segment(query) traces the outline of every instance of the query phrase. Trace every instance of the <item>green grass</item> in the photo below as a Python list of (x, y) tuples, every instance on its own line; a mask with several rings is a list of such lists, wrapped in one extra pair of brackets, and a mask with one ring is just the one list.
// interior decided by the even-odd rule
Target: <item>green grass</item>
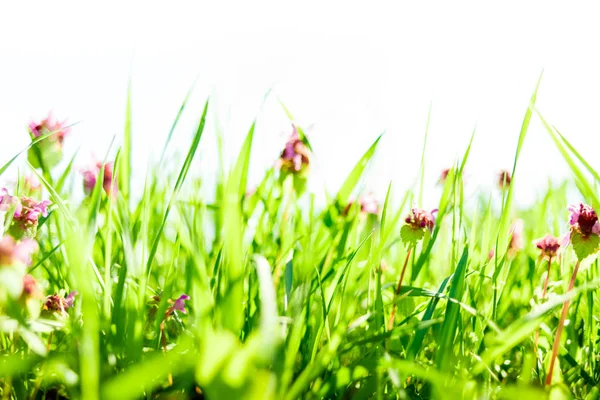
[[(584, 260), (573, 291), (567, 292), (567, 284), (577, 258), (569, 246), (550, 270), (549, 296), (540, 298), (546, 265), (531, 241), (548, 233), (558, 235), (568, 231), (567, 191), (577, 189), (586, 203), (599, 207), (597, 188), (600, 176), (562, 134), (549, 124), (535, 108), (537, 86), (527, 107), (514, 158), (511, 187), (501, 193), (483, 193), (466, 200), (462, 178), (475, 134), (443, 184), (435, 227), (410, 251), (400, 234), (413, 199), (421, 205), (423, 188), (436, 182), (425, 182), (426, 139), (421, 163), (411, 173), (421, 177), (418, 188), (394, 200), (391, 183), (377, 215), (361, 213), (356, 203), (346, 211), (346, 206), (360, 195), (357, 191), (364, 171), (384, 137), (378, 137), (324, 207), (318, 208), (298, 176), (285, 176), (274, 166), (251, 195), (246, 193), (255, 127), (252, 123), (235, 164), (217, 172), (213, 203), (200, 196), (202, 181), (189, 170), (205, 132), (205, 121), (211, 109), (207, 100), (184, 160), (170, 160), (167, 149), (188, 99), (189, 93), (176, 116), (158, 165), (146, 172), (142, 194), (131, 193), (132, 143), (131, 84), (128, 90), (124, 146), (116, 152), (115, 172), (120, 190), (115, 197), (107, 197), (100, 178), (91, 194), (79, 203), (72, 194), (81, 184), (81, 176), (73, 170), (73, 158), (63, 168), (34, 170), (44, 187), (35, 196), (52, 200), (51, 214), (41, 222), (35, 238), (40, 247), (27, 270), (37, 281), (45, 295), (78, 291), (74, 305), (66, 314), (39, 313), (43, 299), (10, 298), (7, 285), (16, 282), (13, 267), (0, 265), (0, 398), (138, 399), (143, 398), (275, 399), (317, 398), (398, 399), (455, 398), (599, 398), (600, 346), (598, 327), (600, 278), (594, 257)], [(529, 123), (539, 117), (574, 177), (565, 183), (552, 182), (532, 207), (515, 207), (514, 179), (519, 180), (519, 162)], [(551, 386), (544, 385), (561, 307), (567, 299), (571, 303)], [(509, 252), (510, 226), (518, 217), (524, 221), (524, 248)], [(187, 293), (186, 313), (171, 310), (172, 301)], [(408, 269), (398, 295), (395, 289), (406, 258)], [(10, 165), (21, 161), (18, 155), (0, 167), (4, 179)], [(394, 303), (397, 310), (392, 329), (387, 326)], [(539, 329), (538, 354), (534, 354), (534, 336)], [(177, 171), (164, 170), (173, 161), (180, 164)], [(53, 131), (31, 143), (51, 139)], [(14, 191), (26, 195), (22, 183)], [(301, 127), (298, 135), (309, 145)]]

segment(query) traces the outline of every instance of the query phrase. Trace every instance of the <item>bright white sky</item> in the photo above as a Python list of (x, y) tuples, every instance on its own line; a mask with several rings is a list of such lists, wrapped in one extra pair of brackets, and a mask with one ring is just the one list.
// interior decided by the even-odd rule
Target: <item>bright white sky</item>
[[(399, 192), (410, 186), (418, 174), (423, 136), (430, 102), (432, 111), (427, 158), (426, 206), (437, 202), (434, 187), (439, 172), (463, 152), (474, 127), (478, 127), (468, 171), (472, 185), (492, 186), (499, 168), (511, 168), (522, 119), (541, 69), (545, 69), (537, 108), (598, 168), (600, 89), (600, 26), (595, 3), (568, 2), (556, 6), (548, 2), (500, 2), (494, 7), (486, 2), (418, 3), (353, 7), (350, 3), (324, 2), (291, 6), (280, 3), (221, 3), (215, 5), (174, 2), (160, 8), (149, 3), (106, 3), (93, 7), (76, 2), (0, 5), (0, 164), (29, 142), (25, 127), (31, 118), (43, 118), (49, 110), (71, 122), (81, 121), (73, 130), (66, 149), (71, 152), (81, 146), (81, 164), (93, 151), (102, 157), (113, 135), (122, 133), (127, 81), (131, 70), (133, 81), (133, 128), (136, 168), (143, 173), (149, 156), (159, 154), (182, 99), (197, 77), (197, 86), (176, 135), (174, 147), (184, 153), (208, 95), (212, 98), (210, 122), (201, 146), (198, 171), (210, 176), (216, 167), (214, 121), (218, 119), (224, 131), (228, 155), (236, 152), (253, 119), (259, 117), (252, 162), (252, 182), (258, 182), (264, 170), (275, 161), (291, 128), (277, 101), (278, 96), (307, 130), (315, 151), (312, 190), (334, 192), (360, 156), (381, 132), (386, 132), (375, 162), (370, 169), (364, 187), (382, 194), (391, 179)], [(517, 195), (521, 202), (529, 202), (548, 177), (564, 177), (569, 173), (537, 118), (533, 120), (520, 163)], [(261, 111), (261, 103), (269, 88), (273, 90)]]

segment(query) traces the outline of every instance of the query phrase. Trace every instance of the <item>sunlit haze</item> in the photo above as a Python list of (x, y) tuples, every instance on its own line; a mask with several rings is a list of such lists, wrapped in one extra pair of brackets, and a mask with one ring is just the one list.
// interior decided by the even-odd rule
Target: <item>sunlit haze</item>
[[(600, 36), (597, 14), (571, 3), (568, 9), (543, 2), (504, 2), (495, 7), (479, 2), (375, 6), (351, 7), (346, 2), (296, 6), (243, 4), (232, 5), (170, 4), (166, 7), (129, 3), (91, 7), (78, 3), (56, 5), (44, 2), (36, 5), (0, 5), (0, 165), (29, 143), (26, 127), (31, 119), (42, 119), (51, 109), (56, 117), (76, 124), (66, 144), (70, 153), (79, 148), (78, 164), (85, 163), (92, 153), (103, 156), (115, 134), (117, 146), (122, 138), (128, 78), (132, 78), (133, 130), (135, 175), (140, 183), (149, 161), (158, 157), (185, 94), (196, 80), (192, 97), (176, 131), (171, 153), (185, 152), (206, 100), (210, 95), (210, 117), (194, 172), (210, 178), (217, 168), (216, 120), (224, 133), (226, 154), (231, 161), (255, 117), (257, 122), (250, 181), (257, 184), (266, 169), (273, 164), (292, 128), (278, 101), (282, 101), (306, 131), (316, 154), (309, 187), (319, 196), (336, 190), (363, 152), (384, 131), (381, 146), (363, 184), (363, 190), (373, 190), (382, 197), (391, 180), (398, 193), (413, 185), (418, 175), (428, 111), (432, 106), (426, 157), (425, 204), (436, 205), (435, 183), (442, 169), (450, 166), (464, 152), (474, 128), (476, 133), (467, 169), (468, 185), (492, 187), (499, 169), (511, 169), (522, 120), (539, 75), (544, 71), (536, 107), (595, 166), (600, 166), (595, 153), (600, 145), (597, 118), (600, 107), (600, 61), (597, 40)], [(533, 200), (537, 189), (547, 185), (547, 177), (557, 180), (568, 176), (568, 170), (538, 118), (534, 114), (515, 180), (517, 200), (523, 204)]]

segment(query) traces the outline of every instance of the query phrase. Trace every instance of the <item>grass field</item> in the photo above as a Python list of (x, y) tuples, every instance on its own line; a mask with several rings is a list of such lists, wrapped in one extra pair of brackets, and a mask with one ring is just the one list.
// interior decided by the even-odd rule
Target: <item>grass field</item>
[[(131, 193), (132, 141), (128, 106), (123, 146), (82, 172), (62, 152), (63, 140), (69, 140), (68, 127), (51, 120), (30, 125), (31, 146), (0, 168), (2, 179), (13, 163), (27, 166), (15, 185), (0, 192), (3, 237), (0, 242), (0, 390), (1, 399), (51, 398), (90, 399), (186, 398), (239, 399), (353, 398), (448, 399), (598, 398), (600, 394), (599, 291), (598, 264), (594, 257), (600, 246), (600, 225), (593, 209), (577, 204), (568, 211), (567, 192), (577, 190), (583, 203), (598, 207), (597, 187), (600, 177), (569, 142), (537, 112), (535, 92), (524, 117), (512, 168), (498, 176), (496, 191), (465, 199), (463, 171), (469, 160), (470, 144), (456, 164), (441, 174), (442, 195), (436, 204), (421, 205), (424, 181), (400, 198), (375, 199), (357, 191), (364, 169), (376, 154), (379, 138), (365, 153), (324, 207), (317, 207), (312, 194), (306, 191), (312, 158), (309, 139), (297, 125), (276, 166), (266, 172), (262, 183), (250, 192), (246, 186), (255, 126), (251, 126), (234, 165), (221, 168), (211, 203), (199, 196), (201, 183), (189, 170), (202, 139), (209, 106), (208, 100), (186, 155), (175, 172), (163, 168), (169, 157), (168, 141), (161, 161), (146, 173), (143, 193)], [(570, 182), (553, 182), (533, 206), (523, 209), (515, 206), (514, 180), (519, 178), (519, 158), (531, 118), (540, 118), (573, 174)], [(87, 196), (80, 203), (73, 194), (83, 187)]]

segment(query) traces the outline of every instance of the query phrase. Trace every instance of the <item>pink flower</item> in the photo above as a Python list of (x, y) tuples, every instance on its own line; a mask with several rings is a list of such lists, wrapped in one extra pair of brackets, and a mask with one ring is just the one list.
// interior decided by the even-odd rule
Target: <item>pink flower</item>
[(31, 275), (27, 274), (23, 278), (23, 289), (22, 293), (26, 298), (37, 297), (43, 297), (38, 285), (35, 279)]
[(541, 250), (541, 256), (544, 258), (549, 260), (556, 257), (561, 246), (560, 239), (549, 234), (547, 234), (542, 238), (538, 239), (533, 242), (536, 247)]
[(423, 229), (427, 228), (431, 232), (435, 225), (435, 218), (434, 213), (437, 213), (439, 210), (435, 209), (430, 212), (422, 209), (416, 208), (412, 208), (411, 213), (405, 219), (405, 223), (416, 229)]
[(510, 229), (511, 238), (509, 244), (509, 252), (513, 255), (519, 251), (524, 248), (523, 229), (524, 225), (523, 220), (517, 218), (513, 223)]
[(580, 205), (571, 205), (567, 208), (570, 213), (569, 223), (571, 226), (571, 231), (576, 230), (584, 237), (590, 236), (591, 234), (600, 235), (600, 225), (597, 214), (593, 208), (580, 202)]
[(24, 179), (25, 187), (31, 192), (35, 192), (41, 189), (41, 183), (37, 177), (33, 174), (27, 174)]
[[(86, 194), (90, 194), (93, 190), (95, 186), (103, 165), (101, 161), (98, 161), (86, 169), (82, 170), (84, 189)], [(113, 192), (117, 190), (117, 183), (116, 179), (113, 179), (114, 163), (112, 162), (105, 163), (104, 171), (103, 188), (109, 197)]]
[(29, 238), (18, 242), (12, 237), (6, 234), (0, 241), (0, 266), (12, 266), (18, 263), (28, 265), (31, 263), (31, 256), (34, 251), (37, 250), (37, 243)]
[(18, 202), (18, 199), (10, 195), (9, 194), (7, 189), (6, 188), (2, 188), (1, 190), (0, 188), (0, 211), (8, 211), (8, 209)]
[[(359, 197), (358, 201), (360, 205), (360, 211), (362, 214), (366, 214), (379, 215), (379, 205), (376, 197), (371, 193)], [(354, 203), (354, 201), (350, 201), (347, 205), (342, 214), (347, 215), (350, 209)]]
[(29, 198), (24, 196), (17, 205), (14, 215), (13, 221), (21, 224), (25, 228), (37, 226), (38, 222), (40, 216), (47, 217), (48, 215), (48, 208), (52, 203), (48, 200), (44, 200), (38, 203), (35, 199)]
[(310, 162), (310, 153), (308, 148), (302, 140), (301, 140), (295, 125), (293, 125), (293, 131), (280, 156), (279, 163), (280, 169), (285, 172), (298, 173), (309, 166)]
[(190, 296), (183, 294), (179, 297), (179, 298), (174, 301), (170, 300), (173, 304), (170, 306), (165, 315), (166, 317), (170, 315), (175, 311), (179, 311), (183, 313), (187, 313), (185, 309), (185, 301), (189, 300)]
[(48, 117), (39, 122), (32, 121), (29, 125), (29, 130), (34, 139), (52, 132), (57, 132), (47, 139), (57, 143), (62, 147), (64, 140), (65, 136), (69, 133), (70, 129), (67, 127), (65, 122), (60, 122), (53, 119), (51, 113), (49, 113)]

